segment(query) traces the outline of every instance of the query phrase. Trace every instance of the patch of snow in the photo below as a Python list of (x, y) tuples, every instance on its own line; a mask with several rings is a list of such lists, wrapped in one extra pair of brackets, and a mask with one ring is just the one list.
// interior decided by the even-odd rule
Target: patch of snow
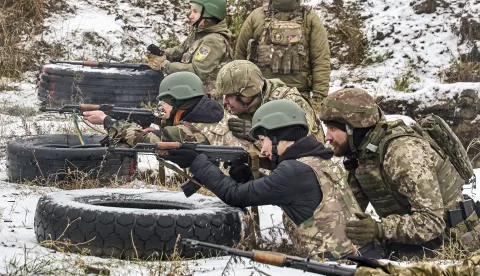
[[(50, 194), (47, 197), (60, 205), (87, 210), (107, 212), (115, 210), (117, 212), (134, 214), (157, 215), (166, 214), (173, 215), (192, 214), (190, 215), (210, 214), (214, 214), (226, 209), (231, 210), (238, 209), (238, 212), (243, 215), (241, 210), (224, 204), (219, 198), (206, 196), (197, 193), (188, 198), (181, 192), (175, 192), (164, 190), (145, 189), (141, 190), (137, 189), (114, 189), (104, 188), (102, 189), (87, 189), (81, 190), (63, 191)], [(157, 202), (173, 208), (161, 210), (132, 208), (109, 207), (98, 205), (102, 202), (108, 202), (110, 201), (129, 202), (131, 201), (135, 202), (139, 201), (144, 202)], [(172, 206), (178, 206), (186, 209), (177, 209)]]

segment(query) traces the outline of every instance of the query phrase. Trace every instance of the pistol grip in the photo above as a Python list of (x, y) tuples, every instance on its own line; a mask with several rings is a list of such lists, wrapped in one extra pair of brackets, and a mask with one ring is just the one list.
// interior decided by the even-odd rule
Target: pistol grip
[(198, 185), (190, 181), (187, 181), (181, 185), (181, 188), (187, 198), (191, 196), (197, 192), (201, 187)]

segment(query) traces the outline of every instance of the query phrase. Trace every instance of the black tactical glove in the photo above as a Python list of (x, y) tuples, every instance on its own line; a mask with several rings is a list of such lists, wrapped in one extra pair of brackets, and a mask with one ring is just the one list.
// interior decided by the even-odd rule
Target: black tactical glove
[(228, 125), (229, 129), (235, 137), (249, 141), (254, 141), (254, 139), (249, 135), (252, 125), (250, 121), (237, 118), (230, 118), (228, 121)]
[(233, 164), (230, 169), (229, 172), (229, 176), (237, 182), (242, 183), (248, 182), (249, 181), (253, 179), (253, 175), (249, 166), (244, 164)]
[(180, 148), (180, 149), (169, 150), (167, 155), (161, 157), (165, 160), (166, 160), (170, 161), (178, 165), (179, 167), (184, 168), (189, 168), (198, 155), (193, 149), (184, 148)]

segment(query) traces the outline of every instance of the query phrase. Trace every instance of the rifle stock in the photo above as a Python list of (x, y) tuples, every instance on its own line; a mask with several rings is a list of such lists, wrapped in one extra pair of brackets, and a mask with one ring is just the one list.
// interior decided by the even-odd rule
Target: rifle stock
[(228, 255), (244, 257), (260, 263), (281, 267), (287, 267), (329, 276), (351, 276), (355, 274), (355, 269), (341, 266), (337, 264), (328, 264), (312, 261), (295, 256), (288, 255), (276, 252), (262, 251), (252, 250), (254, 251), (246, 251), (228, 247), (226, 246), (213, 244), (190, 239), (181, 239), (184, 244), (194, 248), (198, 246), (200, 247), (218, 250)]

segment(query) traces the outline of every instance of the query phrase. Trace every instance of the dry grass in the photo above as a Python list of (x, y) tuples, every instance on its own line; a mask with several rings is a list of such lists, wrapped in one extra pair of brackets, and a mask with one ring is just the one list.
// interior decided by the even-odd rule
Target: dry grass
[(320, 4), (337, 20), (331, 25), (325, 25), (329, 36), (330, 50), (331, 50), (332, 58), (336, 58), (343, 64), (350, 64), (354, 66), (360, 65), (367, 55), (369, 50), (369, 44), (367, 39), (362, 30), (364, 27), (364, 21), (360, 13), (361, 9), (358, 3), (352, 2), (344, 6), (336, 5)]
[(39, 48), (45, 48), (49, 49), (48, 53), (53, 54), (58, 54), (61, 50), (61, 46), (57, 45), (49, 45), (35, 38), (42, 30), (42, 25), (45, 15), (56, 9), (62, 9), (63, 0), (0, 0), (0, 7), (2, 11), (0, 15), (0, 55), (0, 77), (19, 79), (25, 71), (34, 69), (40, 58), (39, 52)]
[(449, 68), (443, 71), (442, 74), (444, 78), (444, 83), (468, 82), (480, 82), (480, 62), (463, 62), (459, 60), (454, 59), (451, 64)]

